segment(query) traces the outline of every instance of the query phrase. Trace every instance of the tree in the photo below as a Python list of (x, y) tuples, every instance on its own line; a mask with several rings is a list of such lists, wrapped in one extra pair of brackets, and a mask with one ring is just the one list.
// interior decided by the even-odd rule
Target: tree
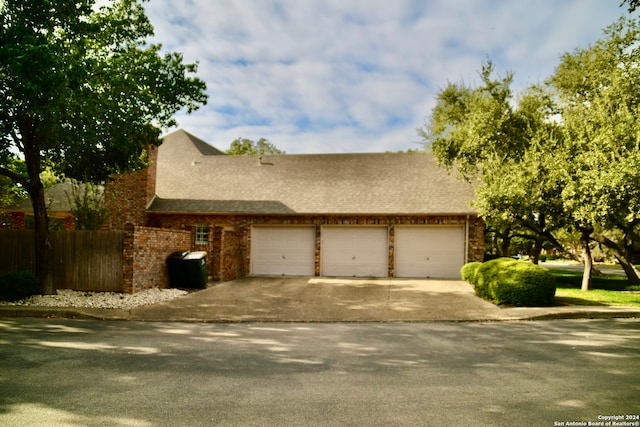
[[(556, 92), (566, 144), (564, 151), (564, 186), (562, 197), (567, 215), (571, 215), (583, 231), (613, 252), (633, 284), (640, 284), (639, 273), (632, 262), (634, 248), (640, 246), (640, 105), (640, 26), (638, 20), (621, 19), (604, 30), (604, 37), (591, 46), (565, 54), (549, 82)], [(620, 230), (621, 240), (615, 242), (610, 231)], [(588, 247), (588, 235), (584, 233), (586, 249)]]
[(285, 152), (279, 149), (265, 138), (260, 138), (257, 142), (246, 138), (237, 138), (231, 143), (230, 147), (226, 152), (226, 154), (233, 155), (259, 155), (270, 154), (272, 155), (285, 154)]
[[(23, 188), (22, 188), (9, 178), (5, 176), (0, 175), (0, 208), (8, 207), (14, 204), (19, 200), (27, 197), (27, 195)], [(24, 162), (14, 156), (9, 156), (5, 162), (5, 167), (15, 173), (22, 173), (27, 170), (24, 167)]]
[(536, 263), (544, 242), (550, 242), (557, 246), (561, 246), (552, 233), (563, 226), (562, 206), (555, 203), (561, 190), (554, 179), (554, 157), (549, 154), (558, 143), (561, 136), (555, 123), (547, 120), (553, 109), (552, 101), (541, 88), (533, 87), (520, 96), (516, 103), (510, 88), (513, 77), (512, 72), (503, 78), (493, 78), (494, 67), (490, 61), (483, 65), (481, 72), (482, 85), (474, 88), (464, 84), (450, 84), (438, 94), (438, 99), (429, 123), (421, 132), (426, 143), (441, 164), (449, 168), (456, 168), (461, 176), (476, 184), (476, 198), (475, 203), (490, 229), (502, 231), (503, 241), (507, 242), (513, 237), (522, 237), (532, 241), (532, 255)]
[(622, 0), (622, 2), (620, 4), (621, 8), (625, 3), (628, 3), (628, 11), (629, 13), (633, 13), (639, 6), (640, 8), (640, 0)]
[(73, 180), (71, 194), (67, 193), (67, 197), (69, 202), (71, 212), (75, 219), (75, 226), (76, 230), (99, 230), (109, 217), (109, 213), (104, 200), (105, 195), (103, 186), (90, 183), (83, 183)]
[[(160, 129), (175, 125), (174, 114), (184, 107), (190, 113), (206, 102), (205, 83), (192, 75), (197, 71), (197, 64), (184, 64), (180, 53), (161, 53), (161, 45), (147, 44), (145, 39), (153, 35), (153, 29), (138, 0), (116, 0), (98, 8), (96, 0), (1, 0), (0, 5), (0, 128), (0, 174), (10, 178), (27, 191), (32, 202), (35, 220), (36, 270), (42, 293), (53, 293), (47, 214), (40, 172), (49, 165), (59, 175), (86, 181), (104, 181), (110, 175), (144, 166), (143, 147), (159, 144)], [(26, 173), (11, 170), (8, 160), (17, 152), (26, 163)]]

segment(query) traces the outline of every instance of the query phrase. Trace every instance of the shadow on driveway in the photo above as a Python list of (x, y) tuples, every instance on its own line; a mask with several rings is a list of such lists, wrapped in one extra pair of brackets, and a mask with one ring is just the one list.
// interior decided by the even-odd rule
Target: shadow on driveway
[(451, 280), (332, 278), (253, 277), (217, 284), (205, 289), (171, 301), (131, 310), (131, 320), (144, 320), (226, 322), (257, 321), (298, 322), (423, 321), (446, 320), (450, 321), (497, 320), (502, 319), (504, 310), (474, 295), (472, 286), (465, 282)]

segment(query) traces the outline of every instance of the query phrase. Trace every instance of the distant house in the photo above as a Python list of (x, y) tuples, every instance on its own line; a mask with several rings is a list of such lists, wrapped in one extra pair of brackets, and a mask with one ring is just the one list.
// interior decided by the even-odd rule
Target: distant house
[(243, 156), (228, 156), (187, 132), (180, 130), (165, 137), (161, 146), (149, 152), (150, 167), (146, 170), (120, 176), (109, 186), (116, 197), (107, 198), (111, 211), (110, 228), (121, 229), (127, 224), (192, 231), (193, 240), (192, 249), (207, 251), (209, 274), (216, 280), (229, 280), (244, 276), (315, 276), (459, 278), (459, 268), (468, 261), (482, 260), (484, 245), (484, 223), (470, 203), (474, 195), (473, 187), (439, 168), (430, 153), (381, 153)]
[[(47, 212), (50, 220), (59, 222), (59, 228), (70, 230), (75, 229), (75, 219), (71, 211), (69, 199), (73, 194), (73, 186), (71, 180), (66, 180), (62, 182), (45, 189), (45, 201), (47, 208)], [(33, 217), (33, 210), (31, 200), (27, 198), (20, 201), (14, 205), (1, 210), (10, 218), (5, 225), (6, 228), (19, 229), (29, 228), (33, 221), (29, 219)], [(84, 192), (84, 185), (80, 184), (77, 191)]]

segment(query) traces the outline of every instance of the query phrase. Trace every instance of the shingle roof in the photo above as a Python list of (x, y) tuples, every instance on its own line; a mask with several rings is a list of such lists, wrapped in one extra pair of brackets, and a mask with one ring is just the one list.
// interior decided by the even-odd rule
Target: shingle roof
[(197, 155), (183, 146), (184, 141), (178, 143), (182, 148), (178, 150), (171, 148), (173, 141), (165, 139), (159, 150), (155, 198), (149, 207), (149, 212), (182, 213), (313, 214), (459, 214), (476, 213), (469, 203), (474, 197), (473, 188), (438, 166), (430, 153), (375, 153), (261, 156)]
[(212, 146), (195, 136), (181, 129), (162, 137), (163, 142), (160, 146), (159, 150), (164, 153), (165, 160), (182, 162), (189, 161), (193, 158), (209, 155), (224, 155), (225, 153)]
[[(47, 205), (47, 210), (50, 215), (63, 214), (69, 213), (71, 209), (69, 202), (69, 198), (73, 196), (73, 186), (71, 180), (66, 180), (62, 182), (45, 189), (45, 202)], [(5, 209), (5, 211), (28, 212), (32, 212), (33, 210), (32, 204), (30, 199), (26, 198)], [(85, 190), (85, 184), (79, 184), (78, 189), (79, 194), (83, 194)], [(103, 186), (97, 186), (98, 191), (103, 191)]]

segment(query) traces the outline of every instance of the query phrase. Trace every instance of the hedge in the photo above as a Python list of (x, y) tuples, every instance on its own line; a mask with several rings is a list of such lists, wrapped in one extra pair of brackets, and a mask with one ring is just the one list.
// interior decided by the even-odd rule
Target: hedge
[(21, 273), (14, 273), (0, 276), (0, 301), (14, 301), (24, 299), (37, 293), (38, 287), (38, 280), (32, 273), (26, 272)]
[(483, 264), (480, 262), (471, 262), (466, 264), (462, 267), (460, 272), (462, 280), (466, 281), (472, 284), (476, 283), (475, 282), (476, 270)]
[(498, 305), (519, 306), (540, 306), (551, 305), (555, 296), (556, 284), (554, 276), (547, 270), (539, 266), (523, 261), (519, 261), (509, 258), (498, 258), (484, 263), (474, 269), (476, 274), (472, 276), (475, 294)]

